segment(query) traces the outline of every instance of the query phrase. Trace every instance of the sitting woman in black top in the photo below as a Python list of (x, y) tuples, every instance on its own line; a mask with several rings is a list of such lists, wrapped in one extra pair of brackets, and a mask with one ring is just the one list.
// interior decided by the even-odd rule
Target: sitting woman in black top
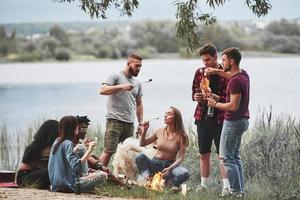
[(35, 135), (33, 141), (30, 145), (26, 147), (22, 160), (18, 170), (17, 175), (16, 181), (19, 187), (23, 187), (27, 185), (32, 185), (38, 188), (44, 189), (48, 189), (50, 184), (48, 172), (48, 163), (51, 147), (55, 140), (58, 136), (58, 129), (59, 123), (55, 120), (48, 120), (43, 123)]

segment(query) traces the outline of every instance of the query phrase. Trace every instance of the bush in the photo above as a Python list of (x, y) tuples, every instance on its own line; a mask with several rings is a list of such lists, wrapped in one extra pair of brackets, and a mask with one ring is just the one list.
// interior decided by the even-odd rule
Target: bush
[(70, 57), (70, 53), (67, 49), (63, 48), (59, 48), (55, 50), (54, 56), (56, 60), (65, 61), (66, 61), (70, 60), (71, 56)]
[(8, 61), (17, 62), (31, 62), (38, 61), (42, 60), (42, 55), (35, 51), (30, 53), (26, 52), (25, 52), (17, 54), (12, 54), (8, 55), (7, 59)]
[(45, 50), (49, 51), (53, 57), (55, 50), (55, 49), (59, 47), (60, 43), (56, 38), (52, 37), (49, 37), (45, 39), (42, 44), (42, 49)]
[(150, 46), (146, 46), (144, 47), (136, 50), (137, 54), (138, 53), (144, 58), (149, 58), (154, 57), (157, 53), (157, 51), (155, 47)]
[(253, 128), (245, 135), (242, 148), (241, 155), (243, 157), (245, 177), (250, 181), (260, 185), (265, 185), (269, 187), (268, 189), (272, 188), (272, 199), (288, 199), (300, 194), (300, 146), (300, 122), (290, 116), (282, 116), (272, 119), (272, 112), (263, 111), (261, 116), (257, 119)]

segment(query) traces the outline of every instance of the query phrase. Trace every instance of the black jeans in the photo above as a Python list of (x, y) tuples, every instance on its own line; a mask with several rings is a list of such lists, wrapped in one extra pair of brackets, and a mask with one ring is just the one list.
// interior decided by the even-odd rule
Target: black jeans
[(49, 189), (50, 183), (48, 172), (48, 168), (42, 168), (44, 169), (40, 169), (32, 171), (18, 171), (17, 176), (17, 182), (18, 186), (23, 187), (24, 187), (27, 185), (34, 185), (38, 188), (43, 189)]

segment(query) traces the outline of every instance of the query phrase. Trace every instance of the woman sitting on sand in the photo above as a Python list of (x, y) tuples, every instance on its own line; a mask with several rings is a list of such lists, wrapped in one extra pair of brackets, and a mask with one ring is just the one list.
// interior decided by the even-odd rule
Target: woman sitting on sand
[[(94, 189), (95, 186), (104, 182), (107, 180), (107, 173), (103, 171), (97, 171), (93, 173), (88, 173), (87, 168), (87, 159), (97, 142), (90, 141), (88, 145), (88, 149), (86, 150), (81, 158), (74, 152), (74, 144), (73, 142), (78, 134), (78, 123), (76, 117), (72, 116), (65, 116), (60, 120), (59, 127), (59, 137), (55, 141), (51, 149), (48, 167), (51, 186), (51, 191), (74, 192), (80, 192), (76, 189), (80, 189), (81, 192), (88, 192)], [(75, 187), (75, 183), (78, 179), (78, 187)]]
[(153, 159), (151, 160), (145, 155), (143, 153), (136, 155), (136, 163), (139, 171), (147, 180), (157, 172), (160, 171), (162, 172), (162, 176), (166, 181), (167, 185), (169, 184), (173, 185), (172, 190), (178, 190), (181, 184), (189, 178), (189, 174), (188, 170), (178, 165), (184, 160), (184, 158), (188, 144), (188, 137), (184, 129), (182, 118), (180, 111), (174, 107), (170, 107), (166, 112), (164, 117), (164, 121), (166, 126), (155, 131), (154, 134), (147, 138), (145, 138), (146, 133), (149, 127), (149, 122), (143, 123), (143, 130), (141, 134), (140, 146), (146, 146), (151, 143), (156, 142), (157, 152)]
[(50, 150), (53, 143), (58, 136), (58, 121), (54, 120), (46, 120), (41, 126), (34, 136), (33, 141), (25, 150), (22, 160), (18, 170), (17, 175), (16, 181), (19, 187), (22, 187), (28, 185), (32, 185), (39, 188), (44, 189), (48, 189), (50, 184), (48, 173), (48, 163)]

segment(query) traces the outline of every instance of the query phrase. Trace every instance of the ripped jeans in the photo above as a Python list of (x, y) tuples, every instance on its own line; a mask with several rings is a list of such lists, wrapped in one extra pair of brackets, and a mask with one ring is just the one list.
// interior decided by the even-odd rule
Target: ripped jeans
[(247, 118), (243, 118), (236, 121), (230, 121), (224, 120), (223, 127), (221, 135), (220, 144), (220, 157), (223, 162), (223, 164), (227, 173), (230, 184), (231, 190), (232, 192), (243, 193), (244, 185), (244, 181), (243, 168), (242, 161), (240, 157), (240, 148), (242, 136), (243, 134), (248, 128), (249, 123)]
[[(80, 177), (80, 188), (81, 192), (91, 192), (95, 187), (96, 186), (105, 183), (108, 178), (108, 177), (107, 173), (104, 172), (99, 170), (95, 172), (91, 173), (89, 173), (88, 163), (87, 160), (81, 163), (81, 170), (79, 175)], [(75, 153), (79, 158), (83, 157), (83, 156), (87, 150), (86, 151), (86, 147), (82, 144), (77, 144), (74, 149)]]
[[(136, 163), (140, 174), (141, 174), (145, 177), (146, 176), (153, 176), (156, 172), (161, 171), (165, 168), (169, 167), (174, 161), (166, 160), (162, 160), (158, 158), (154, 157), (152, 160), (148, 158), (145, 154), (141, 153), (139, 153), (135, 158)], [(175, 186), (179, 186), (185, 181), (189, 178), (189, 171), (183, 167), (179, 166), (178, 166), (173, 169), (172, 170), (166, 179), (166, 182), (170, 182), (171, 184)]]

